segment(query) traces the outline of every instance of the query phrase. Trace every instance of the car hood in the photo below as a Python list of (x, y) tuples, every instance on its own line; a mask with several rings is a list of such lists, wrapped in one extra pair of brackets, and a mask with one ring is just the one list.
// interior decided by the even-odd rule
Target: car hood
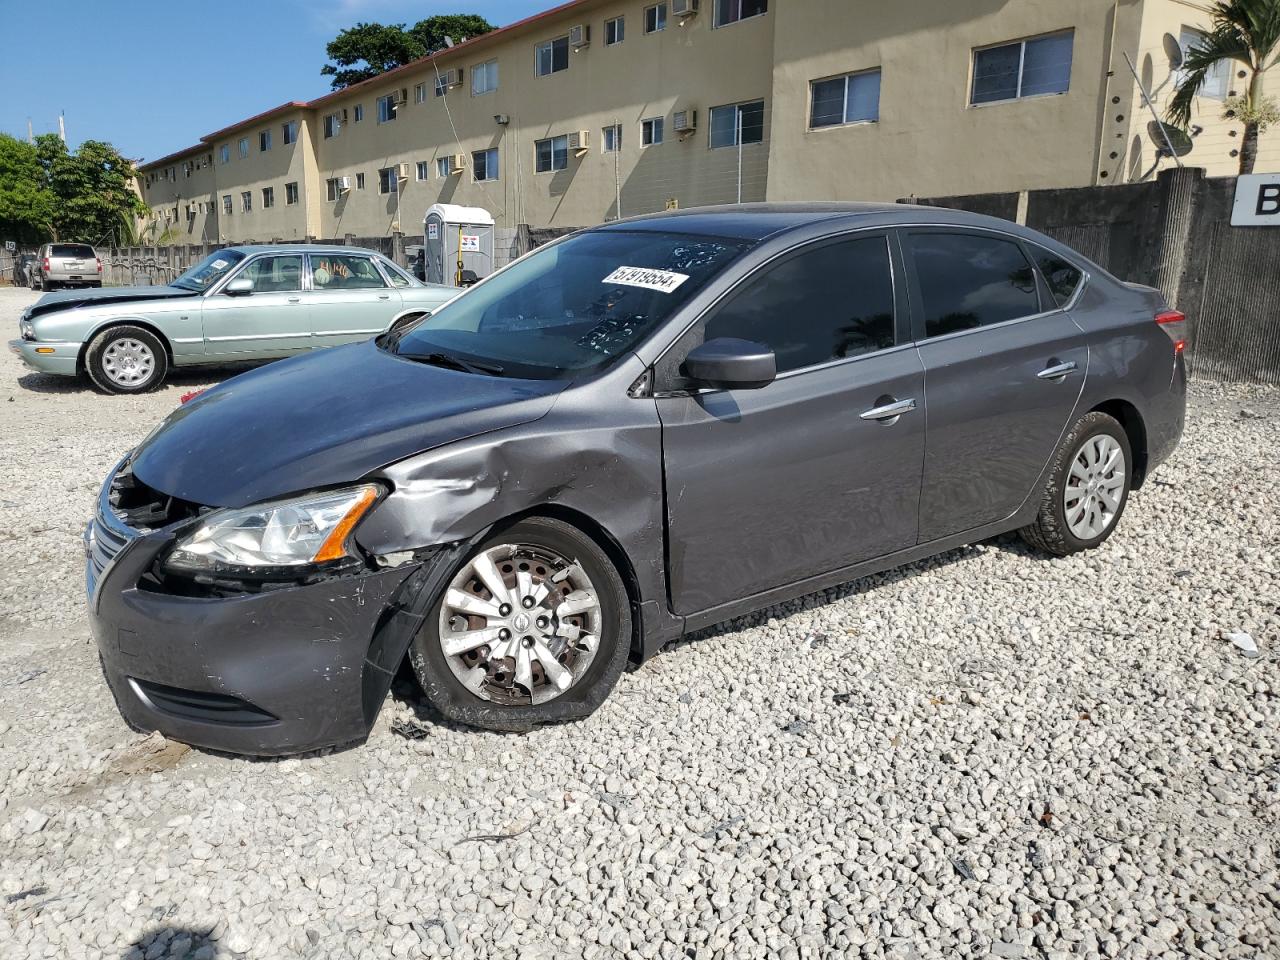
[(139, 301), (198, 296), (195, 291), (169, 286), (141, 286), (137, 287), (117, 287), (69, 290), (46, 293), (25, 311), (24, 318), (29, 318), (56, 311), (79, 307), (133, 301)]
[(271, 364), (228, 380), (177, 409), (131, 455), (132, 473), (156, 491), (205, 506), (239, 507), (308, 490), (359, 481), (378, 468), (433, 447), (538, 419), (548, 412), (565, 382), (520, 380), (465, 373), (395, 357), (368, 340)]

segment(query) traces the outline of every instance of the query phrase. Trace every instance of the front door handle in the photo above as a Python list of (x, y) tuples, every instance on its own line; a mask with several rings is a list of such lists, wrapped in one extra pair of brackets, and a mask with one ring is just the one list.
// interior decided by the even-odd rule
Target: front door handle
[(877, 421), (888, 424), (895, 423), (902, 414), (916, 410), (916, 402), (914, 398), (903, 399), (874, 407), (861, 413), (859, 418), (870, 421)]
[(300, 297), (294, 297), (289, 297), (288, 300), (289, 303), (300, 303)]
[(1044, 380), (1057, 382), (1063, 379), (1069, 374), (1077, 369), (1077, 364), (1073, 361), (1069, 361), (1049, 366), (1037, 373), (1038, 378)]
[(390, 300), (390, 294), (377, 295), (379, 300)]

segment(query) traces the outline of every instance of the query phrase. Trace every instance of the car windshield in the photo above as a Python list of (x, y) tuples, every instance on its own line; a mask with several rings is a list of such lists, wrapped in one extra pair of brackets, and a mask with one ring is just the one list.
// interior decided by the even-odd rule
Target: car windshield
[(557, 379), (601, 368), (642, 341), (750, 245), (747, 241), (673, 233), (607, 229), (580, 234), (538, 251), (451, 302), (398, 338), (390, 337), (385, 344), (398, 355), (434, 361), (470, 364), (476, 369), (533, 379)]
[(184, 289), (201, 292), (207, 289), (219, 280), (238, 263), (245, 258), (245, 254), (237, 251), (229, 250), (221, 250), (214, 253), (176, 278), (170, 285)]

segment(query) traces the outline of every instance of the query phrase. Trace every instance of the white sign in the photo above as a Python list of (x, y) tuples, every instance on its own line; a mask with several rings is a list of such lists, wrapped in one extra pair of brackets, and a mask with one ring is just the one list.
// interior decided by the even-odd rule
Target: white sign
[(427, 236), (431, 240), (435, 240), (439, 239), (439, 224), (435, 222), (429, 222)]
[(460, 234), (460, 244), (459, 246), (460, 252), (480, 252), (480, 237), (477, 235), (472, 235)]
[(5, 249), (9, 251), (16, 251), (16, 241), (9, 240), (5, 242)]
[(602, 280), (606, 284), (611, 283), (650, 289), (665, 293), (671, 293), (690, 277), (687, 275), (663, 270), (628, 266), (620, 266)]
[(1280, 174), (1267, 174), (1245, 175), (1238, 176), (1231, 219), (1232, 226), (1280, 226)]

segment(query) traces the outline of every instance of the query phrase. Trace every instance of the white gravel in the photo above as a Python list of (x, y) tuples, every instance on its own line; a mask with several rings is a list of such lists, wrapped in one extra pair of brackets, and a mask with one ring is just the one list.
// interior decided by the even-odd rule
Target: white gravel
[[(23, 372), (10, 354), (0, 361), (0, 563), (0, 958), (553, 957), (798, 957), (1263, 958), (1280, 956), (1280, 533), (1280, 391), (1196, 385), (1184, 446), (1130, 504), (1120, 533), (1098, 552), (1064, 560), (1042, 559), (1007, 537), (805, 599), (685, 641), (622, 680), (610, 701), (589, 721), (518, 736), (475, 732), (426, 720), (407, 685), (395, 691), (366, 747), (283, 762), (247, 762), (134, 735), (121, 723), (101, 678), (82, 612), (80, 530), (101, 477), (120, 452), (210, 373), (185, 375), (160, 393), (125, 400)], [(11, 332), (28, 292), (0, 290), (0, 329)], [(1228, 635), (1245, 632), (1259, 648), (1252, 658)]]

